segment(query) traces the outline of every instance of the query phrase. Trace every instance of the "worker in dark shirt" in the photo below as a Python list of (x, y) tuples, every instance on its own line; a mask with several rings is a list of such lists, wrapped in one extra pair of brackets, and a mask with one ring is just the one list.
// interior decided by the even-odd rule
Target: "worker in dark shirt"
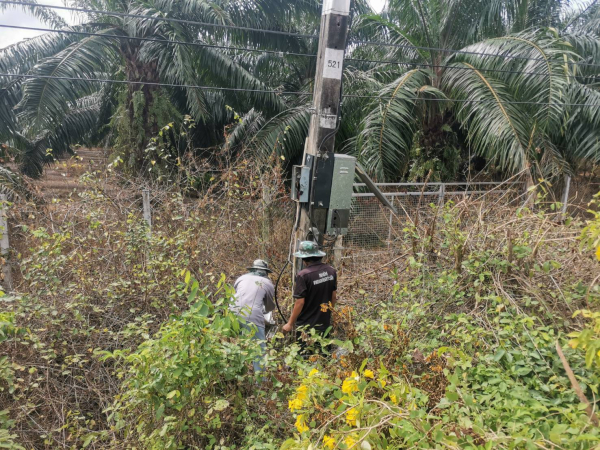
[[(313, 328), (319, 335), (324, 335), (331, 323), (332, 310), (337, 300), (337, 274), (335, 269), (331, 266), (322, 262), (325, 253), (319, 249), (316, 242), (304, 241), (299, 244), (299, 251), (293, 255), (303, 260), (304, 268), (296, 275), (293, 296), (295, 300), (294, 308), (288, 321), (283, 327), (283, 331), (287, 333), (291, 332), (295, 325), (299, 328)], [(301, 345), (305, 351), (305, 344), (299, 339)], [(300, 337), (301, 332), (296, 335)]]

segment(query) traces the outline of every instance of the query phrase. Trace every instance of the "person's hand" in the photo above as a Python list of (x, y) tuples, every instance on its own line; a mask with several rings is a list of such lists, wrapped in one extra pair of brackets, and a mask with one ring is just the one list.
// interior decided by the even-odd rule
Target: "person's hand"
[(283, 332), (286, 333), (290, 333), (292, 331), (293, 327), (293, 325), (291, 325), (288, 321), (282, 328)]

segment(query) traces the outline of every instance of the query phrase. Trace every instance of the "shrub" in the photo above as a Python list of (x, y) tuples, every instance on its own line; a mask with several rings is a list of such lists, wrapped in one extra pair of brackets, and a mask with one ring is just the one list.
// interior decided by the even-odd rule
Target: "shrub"
[(216, 443), (231, 443), (241, 439), (240, 432), (246, 424), (253, 421), (246, 410), (256, 382), (248, 370), (253, 360), (261, 354), (260, 346), (252, 339), (252, 333), (228, 308), (233, 291), (221, 279), (215, 302), (200, 291), (197, 281), (189, 280), (188, 272), (189, 309), (167, 321), (153, 338), (143, 342), (133, 353), (126, 350), (108, 353), (104, 356), (120, 359), (125, 364), (118, 376), (123, 379), (122, 391), (111, 411), (117, 430), (123, 431), (127, 439), (131, 439), (150, 449), (210, 448)]

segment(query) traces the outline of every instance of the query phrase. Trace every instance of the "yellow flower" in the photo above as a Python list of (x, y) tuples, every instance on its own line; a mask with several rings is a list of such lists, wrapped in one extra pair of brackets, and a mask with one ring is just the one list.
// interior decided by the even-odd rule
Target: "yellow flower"
[(295, 410), (301, 409), (303, 405), (303, 403), (301, 399), (296, 398), (294, 399), (289, 401), (289, 408), (292, 412)]
[(315, 368), (313, 368), (309, 373), (309, 377), (311, 377), (317, 374), (318, 372), (319, 371)]
[(333, 450), (335, 446), (336, 442), (334, 438), (332, 436), (326, 435), (323, 438), (323, 440), (324, 446), (330, 450)]
[(347, 424), (351, 426), (355, 426), (357, 422), (357, 419), (359, 414), (356, 408), (352, 408), (346, 412), (346, 420)]
[(395, 404), (399, 403), (398, 402), (397, 396), (395, 394), (391, 394), (390, 396), (390, 400)]
[(303, 414), (299, 414), (301, 415), (298, 415), (296, 420), (295, 425), (299, 433), (301, 433), (305, 432), (309, 430), (309, 428), (306, 424), (306, 422)]
[(358, 390), (358, 386), (357, 381), (355, 378), (349, 378), (351, 377), (344, 379), (342, 386), (342, 392), (348, 394), (350, 394)]
[(596, 256), (599, 261), (600, 261), (600, 246), (598, 246), (596, 250)]
[(378, 380), (382, 388), (384, 388), (386, 386), (387, 382), (383, 379), (380, 379)]
[(368, 369), (364, 371), (364, 375), (366, 378), (370, 378), (373, 379), (374, 377), (374, 372)]
[(348, 377), (343, 381), (342, 386), (342, 392), (347, 393), (345, 394), (350, 394), (356, 391), (358, 391), (358, 384), (359, 376), (357, 372), (353, 370), (350, 377)]
[(355, 446), (357, 442), (356, 441), (352, 436), (348, 436), (344, 441), (344, 444), (348, 447), (346, 448), (350, 449)]

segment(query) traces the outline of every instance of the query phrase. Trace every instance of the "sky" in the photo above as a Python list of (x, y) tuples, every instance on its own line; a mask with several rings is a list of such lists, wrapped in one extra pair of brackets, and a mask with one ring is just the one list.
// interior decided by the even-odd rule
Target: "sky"
[[(0, 11), (0, 24), (5, 24), (32, 27), (50, 28), (49, 26), (39, 21), (29, 14), (21, 10), (20, 7), (11, 7), (4, 11)], [(26, 38), (30, 38), (42, 34), (42, 32), (26, 30), (21, 30), (4, 28), (0, 28), (0, 49), (20, 41)], [(72, 16), (70, 12), (67, 11), (53, 10), (58, 14), (64, 18), (68, 23), (72, 24), (76, 23), (76, 18)], [(42, 4), (63, 5), (62, 0), (43, 0), (38, 3)]]
[[(6, 24), (30, 27), (34, 27), (49, 28), (49, 27), (35, 18), (17, 8), (10, 8), (5, 11), (0, 11), (0, 24)], [(37, 31), (0, 28), (0, 49), (27, 38), (30, 38), (43, 33)], [(53, 10), (63, 17), (70, 24), (75, 24), (78, 20), (69, 11)], [(376, 11), (380, 11), (383, 7), (385, 0), (369, 0), (369, 2)], [(41, 0), (37, 3), (43, 4), (63, 5), (62, 0)]]

